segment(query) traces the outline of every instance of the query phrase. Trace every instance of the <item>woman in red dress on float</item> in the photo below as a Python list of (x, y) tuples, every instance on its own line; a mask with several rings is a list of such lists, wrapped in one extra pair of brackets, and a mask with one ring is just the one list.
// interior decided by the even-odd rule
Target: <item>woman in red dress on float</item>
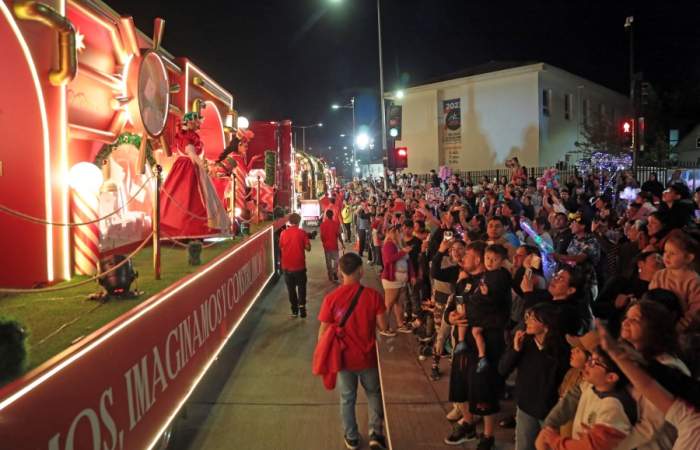
[(225, 209), (217, 195), (207, 170), (207, 163), (203, 155), (203, 144), (197, 132), (201, 124), (202, 116), (196, 112), (189, 112), (183, 116), (182, 129), (177, 132), (175, 142), (179, 155), (172, 167), (163, 185), (163, 194), (161, 198), (161, 229), (165, 237), (190, 238), (202, 237), (229, 232), (231, 224)]

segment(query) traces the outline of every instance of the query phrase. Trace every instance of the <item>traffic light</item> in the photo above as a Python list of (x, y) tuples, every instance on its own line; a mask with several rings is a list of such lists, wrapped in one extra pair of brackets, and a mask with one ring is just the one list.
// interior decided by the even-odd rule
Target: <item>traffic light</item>
[(395, 169), (402, 169), (407, 168), (408, 164), (408, 152), (407, 147), (396, 147), (393, 149), (394, 153), (394, 157)]
[(400, 105), (391, 104), (388, 109), (387, 127), (388, 131), (389, 137), (396, 140), (401, 140), (401, 133), (402, 111), (402, 106)]
[(634, 119), (627, 119), (622, 122), (621, 127), (621, 145), (626, 148), (633, 148), (634, 144), (635, 124)]

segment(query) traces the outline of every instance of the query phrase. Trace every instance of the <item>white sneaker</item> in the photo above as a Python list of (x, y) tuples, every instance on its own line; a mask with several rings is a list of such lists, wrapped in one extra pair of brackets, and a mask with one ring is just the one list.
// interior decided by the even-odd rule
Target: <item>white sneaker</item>
[(394, 337), (396, 336), (396, 332), (390, 329), (386, 329), (388, 330), (379, 331), (379, 334), (386, 337)]
[(461, 412), (457, 406), (453, 404), (453, 409), (446, 414), (446, 419), (450, 421), (457, 421), (462, 418), (462, 414)]

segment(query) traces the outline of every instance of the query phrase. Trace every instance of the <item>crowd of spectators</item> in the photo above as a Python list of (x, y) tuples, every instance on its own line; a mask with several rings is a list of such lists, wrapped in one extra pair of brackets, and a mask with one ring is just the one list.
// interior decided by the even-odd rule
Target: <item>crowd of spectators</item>
[[(614, 184), (599, 172), (558, 181), (558, 188), (530, 177), (516, 163), (509, 178), (472, 180), (453, 175), (443, 180), (433, 171), (428, 178), (407, 174), (392, 178), (388, 188), (368, 180), (356, 180), (345, 187), (341, 212), (343, 239), (374, 264), (381, 275), (387, 313), (393, 326), (381, 332), (386, 336), (415, 335), (419, 342), (419, 358), (431, 358), (431, 380), (449, 377), (449, 399), (454, 405), (446, 417), (455, 424), (445, 443), (455, 446), (478, 438), (478, 450), (493, 449), (495, 427), (515, 425), (515, 449), (700, 449), (699, 337), (700, 333), (700, 250), (696, 220), (700, 206), (700, 189), (693, 194), (679, 175), (665, 184), (652, 177), (640, 186), (629, 173), (618, 174)], [(517, 408), (514, 417), (504, 417), (499, 406), (506, 392), (511, 392)], [(476, 417), (483, 417), (483, 431), (477, 436)]]

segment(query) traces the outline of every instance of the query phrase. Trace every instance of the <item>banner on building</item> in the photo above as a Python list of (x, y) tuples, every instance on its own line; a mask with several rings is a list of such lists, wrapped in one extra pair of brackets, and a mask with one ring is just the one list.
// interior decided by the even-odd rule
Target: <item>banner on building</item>
[(442, 126), (442, 150), (445, 164), (452, 166), (458, 166), (460, 161), (460, 155), (462, 146), (461, 129), (461, 112), (460, 99), (443, 100), (442, 116), (441, 120)]

